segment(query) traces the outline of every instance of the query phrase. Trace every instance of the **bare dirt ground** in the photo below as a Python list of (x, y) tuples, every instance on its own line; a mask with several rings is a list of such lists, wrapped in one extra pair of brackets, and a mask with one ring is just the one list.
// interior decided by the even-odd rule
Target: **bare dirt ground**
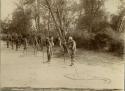
[[(104, 53), (99, 53), (88, 51), (82, 50), (78, 50), (75, 66), (69, 67), (71, 66), (67, 66), (70, 64), (70, 60), (67, 56), (65, 63), (63, 57), (58, 57), (54, 56), (52, 60), (49, 64), (45, 63), (42, 62), (47, 60), (46, 59), (46, 52), (44, 52), (44, 59), (43, 56), (43, 52), (40, 52), (36, 54), (38, 55), (33, 55), (33, 51), (32, 49), (28, 49), (27, 54), (24, 54), (21, 49), (18, 51), (12, 50), (11, 48), (7, 49), (4, 42), (1, 42), (1, 70), (2, 76), (1, 74), (2, 83), (2, 87), (23, 87), (42, 88), (82, 88), (101, 89), (123, 89), (124, 83), (124, 61), (121, 59), (117, 57)], [(57, 50), (53, 51), (56, 52), (56, 51)]]

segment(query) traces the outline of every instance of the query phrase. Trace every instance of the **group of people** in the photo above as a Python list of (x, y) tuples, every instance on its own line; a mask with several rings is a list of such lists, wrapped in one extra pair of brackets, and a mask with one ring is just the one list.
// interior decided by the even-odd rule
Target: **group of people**
[(15, 45), (16, 51), (18, 51), (18, 50), (22, 45), (25, 52), (25, 49), (26, 51), (29, 45), (30, 45), (36, 50), (38, 50), (38, 47), (41, 51), (43, 47), (41, 46), (44, 46), (40, 44), (44, 44), (41, 42), (43, 42), (41, 37), (40, 39), (40, 36), (30, 35), (18, 35), (15, 33), (13, 34), (7, 34), (6, 39), (5, 39), (7, 43), (5, 44), (7, 44), (7, 48), (11, 47), (13, 50)]
[[(44, 45), (45, 47), (46, 45), (47, 57), (47, 64), (49, 61), (50, 63), (53, 55), (54, 41), (54, 40), (53, 36), (49, 36), (45, 38), (47, 39), (43, 39), (39, 36), (30, 36), (32, 37), (27, 36), (23, 36), (15, 34), (12, 35), (8, 34), (6, 38), (7, 46), (8, 49), (11, 45), (12, 50), (13, 48), (14, 50), (14, 44), (16, 48), (17, 51), (19, 47), (20, 48), (21, 45), (23, 45), (24, 52), (26, 49), (27, 51), (28, 45), (32, 45), (34, 49), (35, 50), (37, 51), (38, 49), (42, 50)], [(76, 43), (74, 39), (72, 38), (74, 37), (69, 36), (67, 40), (66, 39), (65, 43), (62, 42), (59, 36), (58, 39), (58, 43), (59, 43), (58, 45), (65, 50), (65, 48), (67, 49), (67, 53), (69, 54), (71, 59), (71, 63), (70, 66), (74, 65), (76, 50)]]
[[(64, 42), (66, 43), (62, 43), (60, 37), (58, 37), (59, 42), (59, 46), (63, 48), (64, 50), (64, 54), (65, 52), (65, 47), (67, 49), (67, 53), (70, 54), (71, 62), (70, 66), (73, 66), (75, 61), (76, 47), (76, 43), (74, 39), (70, 36), (69, 37), (67, 41)], [(50, 62), (53, 54), (53, 49), (54, 45), (53, 38), (52, 36), (48, 37), (46, 39), (47, 55), (48, 61), (46, 62)]]
[(7, 34), (6, 39), (7, 44), (6, 42), (7, 46), (7, 48), (12, 47), (13, 50), (14, 48), (14, 44), (16, 47), (16, 49), (17, 51), (20, 46), (22, 41), (22, 36), (20, 36), (16, 34)]

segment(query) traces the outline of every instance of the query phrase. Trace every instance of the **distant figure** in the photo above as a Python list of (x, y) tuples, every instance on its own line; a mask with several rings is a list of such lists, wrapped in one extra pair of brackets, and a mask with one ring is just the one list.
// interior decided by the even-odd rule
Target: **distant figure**
[(75, 57), (76, 49), (76, 44), (75, 40), (71, 37), (69, 37), (68, 42), (69, 53), (71, 58), (71, 62), (70, 66), (74, 65), (75, 58), (74, 60)]
[(27, 51), (28, 43), (28, 41), (26, 37), (24, 37), (24, 51)]
[(7, 48), (9, 48), (10, 37), (8, 33), (6, 39), (7, 44)]
[(17, 34), (15, 34), (15, 41), (16, 47), (16, 51), (18, 51), (19, 43), (19, 39)]
[(14, 34), (12, 34), (10, 38), (11, 44), (12, 49), (14, 49)]
[(50, 41), (52, 45), (53, 48), (54, 46), (54, 40), (52, 36), (50, 37)]
[(58, 39), (59, 47), (62, 48), (62, 44), (61, 39), (59, 36)]
[(40, 50), (41, 52), (43, 49), (43, 43), (42, 36), (38, 36), (38, 42)]
[(20, 48), (22, 43), (22, 39), (23, 41), (21, 33), (18, 37), (18, 48)]
[(54, 40), (52, 36), (50, 36), (51, 48), (52, 56), (53, 54), (53, 50), (54, 44)]
[(34, 35), (34, 54), (37, 54), (37, 52), (39, 49), (38, 36)]
[(47, 58), (48, 58), (47, 62), (50, 62), (51, 61), (52, 53), (53, 55), (52, 48), (54, 45), (53, 40), (52, 42), (53, 38), (51, 38), (47, 37), (46, 40), (47, 53)]

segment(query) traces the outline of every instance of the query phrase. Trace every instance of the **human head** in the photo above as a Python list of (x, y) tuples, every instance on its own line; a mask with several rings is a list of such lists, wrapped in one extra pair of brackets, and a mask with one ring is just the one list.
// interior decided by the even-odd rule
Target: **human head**
[(68, 40), (70, 41), (74, 40), (73, 39), (70, 35)]

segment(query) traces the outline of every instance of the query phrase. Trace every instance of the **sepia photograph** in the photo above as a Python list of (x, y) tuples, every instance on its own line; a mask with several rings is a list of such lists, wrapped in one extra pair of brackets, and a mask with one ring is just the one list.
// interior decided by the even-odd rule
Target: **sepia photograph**
[(125, 54), (124, 50), (125, 30), (125, 0), (0, 0), (0, 91), (124, 91), (125, 65), (124, 67), (125, 62), (124, 58)]

